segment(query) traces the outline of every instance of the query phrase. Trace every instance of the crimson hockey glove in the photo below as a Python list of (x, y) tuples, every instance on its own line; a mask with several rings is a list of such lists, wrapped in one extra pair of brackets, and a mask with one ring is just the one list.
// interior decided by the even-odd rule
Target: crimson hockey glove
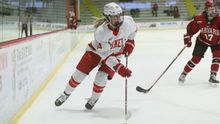
[(119, 73), (118, 74), (122, 76), (123, 77), (127, 77), (125, 76), (130, 77), (132, 72), (131, 70), (130, 70), (120, 63), (115, 66), (114, 67), (115, 71)]
[(191, 40), (191, 36), (189, 35), (184, 35), (184, 45), (187, 45), (185, 46), (190, 47), (192, 44)]
[(126, 56), (129, 56), (132, 52), (134, 48), (135, 44), (134, 40), (127, 40), (125, 44), (125, 46), (123, 50), (123, 54)]

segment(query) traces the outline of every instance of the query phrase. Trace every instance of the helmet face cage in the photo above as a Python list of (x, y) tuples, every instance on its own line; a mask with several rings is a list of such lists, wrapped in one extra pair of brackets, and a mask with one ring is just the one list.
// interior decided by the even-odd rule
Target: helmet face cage
[(105, 17), (107, 22), (113, 26), (115, 28), (119, 28), (122, 24), (124, 19), (124, 15), (122, 10), (120, 6), (113, 2), (108, 4), (107, 3), (104, 7), (104, 11), (103, 14)]
[(205, 10), (209, 20), (213, 19), (217, 14), (217, 7), (216, 9), (215, 4), (213, 0), (206, 0), (205, 5)]
[(124, 19), (124, 15), (122, 12), (121, 14), (115, 15), (104, 15), (108, 23), (110, 23), (113, 27), (118, 28), (122, 25)]
[(216, 7), (208, 7), (206, 10), (206, 12), (208, 16), (209, 17), (213, 18), (217, 15), (217, 11)]

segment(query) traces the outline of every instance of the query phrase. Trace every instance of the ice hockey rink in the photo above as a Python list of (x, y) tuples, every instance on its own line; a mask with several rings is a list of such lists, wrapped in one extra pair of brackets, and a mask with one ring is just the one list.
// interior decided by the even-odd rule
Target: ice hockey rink
[[(141, 87), (149, 88), (176, 56), (183, 47), (183, 35), (185, 31), (184, 29), (173, 29), (169, 30), (151, 30), (139, 31), (136, 38), (136, 46), (134, 52), (128, 59), (128, 66), (132, 71), (132, 77), (128, 79), (128, 101), (127, 101), (129, 117), (127, 121), (128, 124), (220, 124), (220, 87), (210, 87), (208, 83), (211, 62), (212, 60), (210, 48), (206, 51), (205, 57), (194, 69), (188, 76), (184, 86), (178, 85), (178, 78), (188, 60), (190, 59), (194, 44), (190, 48), (186, 48), (169, 69), (151, 90), (149, 93), (145, 94), (140, 93), (135, 90), (136, 86), (143, 86)], [(90, 33), (85, 36), (72, 52), (66, 61), (51, 80), (46, 88), (34, 102), (32, 106), (24, 113), (18, 123), (21, 124), (77, 124), (120, 124), (125, 122), (125, 79), (116, 74), (113, 80), (109, 81), (101, 97), (95, 106), (91, 111), (85, 110), (84, 106), (91, 94), (94, 77), (97, 70), (96, 69), (88, 76), (63, 105), (59, 107), (55, 107), (54, 102), (64, 90), (65, 86), (74, 70), (76, 65), (83, 54), (87, 44), (93, 37), (94, 34)], [(126, 58), (123, 58), (123, 64)]]

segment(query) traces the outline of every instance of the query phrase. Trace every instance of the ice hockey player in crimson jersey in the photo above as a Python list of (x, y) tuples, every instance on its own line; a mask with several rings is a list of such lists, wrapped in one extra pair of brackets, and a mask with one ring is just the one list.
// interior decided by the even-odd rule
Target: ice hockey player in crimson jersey
[(220, 16), (217, 12), (217, 10), (215, 4), (213, 0), (206, 0), (205, 3), (205, 11), (198, 15), (193, 18), (195, 19), (191, 21), (187, 26), (187, 32), (184, 36), (184, 44), (188, 47), (190, 47), (192, 43), (191, 41), (191, 37), (195, 34), (200, 31), (199, 35), (197, 36), (195, 46), (192, 55), (192, 57), (185, 66), (183, 71), (180, 76), (179, 79), (180, 84), (184, 83), (185, 79), (187, 75), (200, 61), (203, 58), (206, 51), (209, 46), (211, 49), (212, 55), (212, 59), (210, 75), (209, 81), (211, 85), (212, 86), (216, 86), (219, 82), (216, 78), (217, 73), (219, 69), (220, 57)]
[(123, 12), (120, 6), (113, 2), (105, 5), (103, 13), (104, 17), (98, 20), (94, 26), (96, 29), (94, 35), (94, 40), (89, 43), (84, 54), (76, 67), (75, 71), (72, 75), (62, 95), (55, 101), (55, 105), (58, 106), (62, 105), (76, 88), (95, 67), (99, 67), (95, 77), (93, 84), (93, 88), (91, 96), (85, 105), (86, 109), (91, 110), (94, 106), (99, 98), (105, 87), (107, 82), (107, 80), (111, 80), (116, 72), (123, 77), (131, 77), (132, 71), (126, 67), (120, 62), (120, 58), (124, 56), (129, 56), (132, 52), (135, 45), (134, 39), (137, 31), (137, 27), (135, 23), (132, 18), (133, 17), (128, 16), (124, 16)]

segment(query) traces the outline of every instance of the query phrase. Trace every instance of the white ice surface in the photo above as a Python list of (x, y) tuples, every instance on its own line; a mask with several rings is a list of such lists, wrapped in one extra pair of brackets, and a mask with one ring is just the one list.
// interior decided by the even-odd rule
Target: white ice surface
[[(183, 47), (183, 35), (185, 30), (180, 29), (176, 30), (160, 30), (142, 31), (138, 32), (136, 39), (136, 46), (134, 52), (129, 58), (129, 68), (131, 68), (133, 72), (133, 76), (128, 79), (128, 110), (131, 115), (127, 122), (129, 124), (220, 124), (220, 87), (215, 88), (209, 87), (208, 83), (211, 61), (211, 56), (210, 49), (207, 50), (205, 57), (194, 69), (188, 76), (184, 86), (179, 86), (177, 81), (179, 76), (188, 60), (191, 58), (193, 47), (185, 49), (183, 52), (170, 68), (151, 90), (148, 94), (143, 94), (139, 93), (134, 89), (139, 85), (148, 88), (155, 81)], [(91, 94), (94, 75), (97, 69), (92, 72), (61, 107), (55, 107), (54, 102), (59, 95), (64, 90), (65, 86), (74, 70), (76, 65), (83, 54), (87, 43), (93, 38), (93, 34), (88, 34), (76, 48), (46, 88), (34, 103), (30, 109), (25, 113), (20, 121), (20, 124), (120, 124), (124, 122), (125, 101), (124, 99), (125, 93), (124, 89), (125, 79), (116, 74), (113, 80), (109, 81), (101, 97), (92, 111), (86, 111), (84, 107), (86, 100)]]

